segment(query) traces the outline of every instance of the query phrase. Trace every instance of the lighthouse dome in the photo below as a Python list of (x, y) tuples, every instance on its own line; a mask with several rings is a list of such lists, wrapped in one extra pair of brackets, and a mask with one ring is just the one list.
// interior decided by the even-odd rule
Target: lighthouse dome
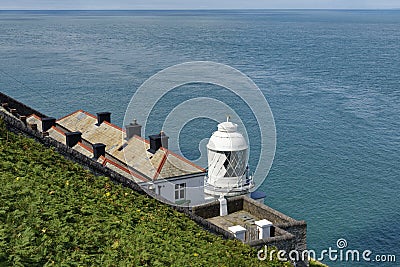
[(234, 123), (227, 121), (225, 122), (221, 122), (223, 123), (218, 124), (218, 131), (225, 132), (235, 132), (237, 131), (237, 127), (238, 125)]
[(207, 145), (208, 149), (216, 151), (237, 151), (246, 150), (248, 147), (246, 140), (243, 135), (237, 132), (237, 124), (227, 121), (228, 122), (223, 122), (218, 125), (218, 131), (214, 132), (209, 141)]

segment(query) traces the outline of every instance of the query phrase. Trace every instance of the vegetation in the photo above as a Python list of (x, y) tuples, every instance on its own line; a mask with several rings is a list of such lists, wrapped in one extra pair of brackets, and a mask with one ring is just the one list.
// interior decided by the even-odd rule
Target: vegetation
[(258, 261), (256, 251), (236, 240), (225, 240), (204, 230), (184, 215), (163, 204), (129, 189), (112, 183), (108, 178), (95, 176), (77, 164), (67, 160), (55, 152), (28, 138), (7, 132), (0, 121), (0, 266), (20, 265), (24, 266), (60, 265), (83, 266), (251, 266), (290, 266), (279, 261), (269, 262)]

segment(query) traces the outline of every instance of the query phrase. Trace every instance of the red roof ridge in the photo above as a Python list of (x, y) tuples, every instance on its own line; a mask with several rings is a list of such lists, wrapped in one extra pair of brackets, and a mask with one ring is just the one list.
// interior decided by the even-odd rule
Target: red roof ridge
[(106, 163), (109, 163), (122, 170), (123, 171), (127, 172), (127, 173), (132, 175), (141, 180), (145, 182), (147, 182), (147, 179), (146, 179), (140, 175), (134, 172), (129, 170), (129, 169), (124, 167), (117, 163), (109, 159), (105, 158), (103, 164), (105, 167)]
[(26, 118), (28, 118), (33, 117), (41, 121), (42, 121), (42, 118), (37, 115), (33, 113)]
[(66, 115), (56, 121), (60, 121), (66, 118), (75, 114), (79, 112), (85, 112), (81, 109), (79, 110), (77, 110), (71, 113)]
[(164, 151), (168, 151), (168, 155), (169, 154), (183, 161), (196, 168), (197, 169), (202, 170), (200, 171), (204, 172), (207, 171), (203, 168), (195, 164), (189, 160), (185, 158), (184, 157), (179, 155), (180, 154), (174, 153), (174, 152), (163, 147), (160, 148), (164, 150)]
[(149, 144), (149, 140), (146, 139), (140, 136), (135, 135), (134, 137), (148, 144)]
[(120, 127), (107, 121), (102, 122), (105, 123), (110, 126), (116, 128), (116, 129), (121, 131), (122, 133), (123, 131), (124, 130)]
[(153, 180), (157, 180), (158, 176), (159, 176), (166, 161), (168, 157), (168, 149), (164, 154), (159, 166), (158, 167), (156, 172), (153, 178)]
[[(157, 179), (166, 161), (168, 156), (171, 155), (201, 171), (201, 172), (205, 172), (206, 170), (197, 165), (183, 157), (175, 153), (170, 150), (163, 147), (159, 148), (165, 152), (165, 153), (163, 158), (155, 174), (153, 179)], [(93, 118), (97, 118), (97, 117), (90, 113), (81, 109), (80, 109), (58, 120), (61, 120), (69, 116), (71, 116), (79, 112), (81, 112)], [(124, 132), (122, 128), (116, 125), (106, 121), (104, 123), (122, 132)], [(146, 139), (140, 136), (135, 135), (134, 137), (147, 144), (150, 144), (149, 140)], [(105, 165), (106, 161), (111, 163), (115, 165), (116, 166), (115, 164), (119, 165), (116, 163), (107, 159), (102, 163)], [(123, 168), (125, 167), (119, 166)], [(130, 172), (129, 169), (128, 172)]]
[[(105, 123), (110, 126), (116, 128), (116, 129), (122, 131), (123, 133), (123, 129), (120, 127), (114, 124), (107, 121), (102, 122)], [(86, 111), (82, 110), (79, 110), (83, 113), (93, 118), (97, 119), (98, 118), (94, 115)], [(69, 115), (74, 115), (72, 114), (71, 114)]]
[(65, 136), (65, 133), (57, 127), (55, 126), (53, 126), (50, 128), (56, 131)]
[(84, 113), (84, 114), (96, 119), (98, 118), (94, 115), (86, 111), (83, 110), (80, 112)]
[[(172, 155), (181, 160), (189, 164), (197, 169), (201, 170), (203, 172), (207, 171), (203, 168), (197, 165), (183, 157), (177, 154), (170, 150), (163, 147), (160, 147), (160, 149), (167, 153)], [(140, 136), (135, 135), (134, 137), (135, 137), (140, 140), (149, 144), (149, 141)]]
[(81, 142), (78, 142), (77, 145), (78, 145), (92, 153), (93, 153), (93, 149), (92, 149)]

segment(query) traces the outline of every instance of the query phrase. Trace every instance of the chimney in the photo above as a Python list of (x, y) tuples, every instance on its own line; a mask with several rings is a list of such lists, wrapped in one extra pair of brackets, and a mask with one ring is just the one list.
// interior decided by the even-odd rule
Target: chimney
[(26, 116), (20, 116), (20, 120), (26, 125), (27, 124), (27, 120)]
[(49, 117), (45, 117), (47, 118), (42, 118), (42, 132), (46, 132), (48, 130), (53, 126), (55, 126), (56, 120), (55, 118)]
[(130, 139), (134, 136), (136, 135), (140, 137), (141, 137), (141, 130), (142, 126), (138, 124), (136, 119), (134, 119), (134, 121), (128, 125), (126, 127), (125, 125), (126, 131), (126, 139)]
[(7, 109), (9, 105), (8, 103), (3, 103), (1, 104), (4, 109)]
[(97, 126), (99, 126), (105, 121), (111, 123), (111, 113), (109, 112), (99, 112), (101, 113), (97, 113)]
[(154, 154), (160, 147), (168, 148), (168, 141), (169, 137), (165, 135), (166, 134), (162, 131), (161, 130), (160, 134), (154, 135), (149, 136), (150, 144), (150, 149), (148, 150), (149, 152)]
[(168, 140), (169, 138), (162, 130), (159, 135), (160, 135), (161, 139), (161, 146), (167, 149), (168, 149)]
[(15, 116), (17, 115), (17, 109), (13, 108), (10, 108), (10, 113)]
[(93, 151), (93, 155), (95, 159), (97, 159), (101, 156), (105, 156), (105, 151), (106, 145), (102, 143), (94, 143), (96, 144), (92, 144)]
[(67, 132), (66, 134), (65, 132), (66, 140), (66, 144), (68, 147), (72, 147), (76, 145), (79, 142), (81, 142), (82, 138), (81, 139), (82, 133), (80, 132)]

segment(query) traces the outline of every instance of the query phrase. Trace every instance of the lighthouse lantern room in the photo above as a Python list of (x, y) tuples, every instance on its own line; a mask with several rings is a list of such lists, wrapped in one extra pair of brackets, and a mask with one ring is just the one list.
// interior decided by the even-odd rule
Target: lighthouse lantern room
[(237, 131), (237, 124), (230, 122), (228, 117), (227, 121), (218, 124), (218, 130), (213, 133), (207, 145), (208, 163), (208, 173), (206, 177), (205, 188), (205, 193), (214, 197), (225, 196), (231, 196), (247, 194), (254, 185), (248, 171), (247, 161), (248, 153), (248, 144), (242, 134)]

